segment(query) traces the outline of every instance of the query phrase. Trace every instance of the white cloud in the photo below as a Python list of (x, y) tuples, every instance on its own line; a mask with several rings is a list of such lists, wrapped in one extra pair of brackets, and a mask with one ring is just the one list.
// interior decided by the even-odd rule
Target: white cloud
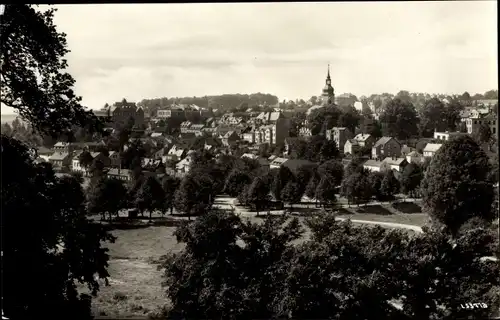
[(56, 14), (56, 25), (68, 36), (70, 71), (77, 81), (76, 90), (90, 107), (99, 108), (106, 102), (112, 102), (126, 97), (130, 100), (167, 96), (188, 96), (231, 93), (269, 92), (283, 98), (305, 98), (319, 94), (323, 85), (327, 64), (331, 63), (333, 84), (337, 93), (352, 92), (358, 95), (401, 90), (435, 92), (482, 92), (497, 87), (497, 33), (496, 2), (461, 2), (286, 3), (234, 4), (130, 4), (104, 5), (63, 5)]

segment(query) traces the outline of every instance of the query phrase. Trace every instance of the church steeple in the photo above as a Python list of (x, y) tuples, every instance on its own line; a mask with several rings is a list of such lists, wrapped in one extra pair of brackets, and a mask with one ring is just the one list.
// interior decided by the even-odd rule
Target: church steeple
[(333, 104), (334, 102), (334, 90), (331, 84), (330, 70), (330, 66), (328, 63), (327, 75), (325, 83), (325, 87), (323, 88), (322, 95), (323, 104), (326, 105)]

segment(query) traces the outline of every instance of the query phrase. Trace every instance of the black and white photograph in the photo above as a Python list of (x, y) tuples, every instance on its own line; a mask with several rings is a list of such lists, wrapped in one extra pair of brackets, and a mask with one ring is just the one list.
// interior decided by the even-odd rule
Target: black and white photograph
[(1, 208), (1, 319), (134, 319), (152, 320), (237, 319), (427, 320), (500, 319), (498, 104), (498, 1), (309, 2), (32, 4), (0, 4)]

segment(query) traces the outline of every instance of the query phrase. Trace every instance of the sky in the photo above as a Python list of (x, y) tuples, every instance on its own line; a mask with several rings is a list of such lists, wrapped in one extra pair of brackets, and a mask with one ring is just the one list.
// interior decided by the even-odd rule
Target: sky
[[(272, 93), (282, 99), (308, 98), (320, 94), (325, 81), (327, 65), (331, 65), (332, 84), (337, 94), (349, 92), (358, 96), (384, 92), (395, 93), (401, 90), (432, 93), (479, 93), (498, 88), (497, 26), (496, 1), (449, 1), (445, 2), (382, 2), (292, 3), (134, 4), (58, 5), (55, 20), (58, 30), (67, 34), (69, 71), (76, 80), (76, 94), (83, 96), (83, 104), (95, 110), (125, 97), (129, 101), (138, 101), (147, 98), (215, 95), (229, 93)], [(10, 110), (2, 105), (2, 114)]]

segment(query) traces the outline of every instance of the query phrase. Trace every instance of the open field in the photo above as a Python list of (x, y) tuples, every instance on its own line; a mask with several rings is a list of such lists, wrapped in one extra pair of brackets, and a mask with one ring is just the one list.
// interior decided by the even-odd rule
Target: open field
[(157, 265), (154, 261), (168, 252), (177, 252), (183, 248), (183, 244), (178, 244), (173, 234), (175, 227), (149, 227), (140, 229), (124, 230), (115, 230), (111, 233), (117, 237), (116, 243), (108, 245), (110, 257), (109, 269), (110, 277), (110, 286), (102, 286), (97, 298), (93, 299), (93, 306), (96, 316), (121, 317), (119, 318), (129, 317), (140, 318), (168, 303), (161, 287), (161, 272), (157, 270)]
[[(109, 270), (110, 276), (110, 287), (103, 284), (98, 295), (93, 301), (93, 308), (97, 318), (119, 317), (124, 318), (147, 318), (147, 315), (156, 311), (161, 307), (169, 303), (161, 286), (161, 271), (157, 270), (156, 259), (169, 252), (179, 252), (185, 245), (177, 243), (173, 234), (176, 226), (164, 226), (153, 226), (124, 230), (113, 230), (112, 234), (118, 238), (114, 244), (107, 244), (110, 256)], [(380, 205), (363, 207), (352, 207), (348, 209), (341, 209), (341, 217), (362, 220), (402, 223), (423, 226), (428, 216), (422, 213), (406, 214), (383, 214), (369, 213), (380, 209)], [(247, 219), (256, 223), (262, 223), (267, 213), (262, 212), (260, 217), (256, 217), (255, 213), (251, 213), (235, 205), (236, 212), (241, 214), (242, 219)], [(223, 197), (217, 201), (217, 205), (227, 210), (232, 199)], [(309, 238), (310, 232), (307, 229), (300, 242)], [(303, 221), (306, 214), (300, 212), (299, 220)], [(153, 217), (157, 222), (161, 216), (154, 213)], [(283, 211), (273, 211), (272, 214), (279, 214)], [(363, 210), (368, 213), (357, 213)], [(180, 217), (174, 219), (186, 219)]]

